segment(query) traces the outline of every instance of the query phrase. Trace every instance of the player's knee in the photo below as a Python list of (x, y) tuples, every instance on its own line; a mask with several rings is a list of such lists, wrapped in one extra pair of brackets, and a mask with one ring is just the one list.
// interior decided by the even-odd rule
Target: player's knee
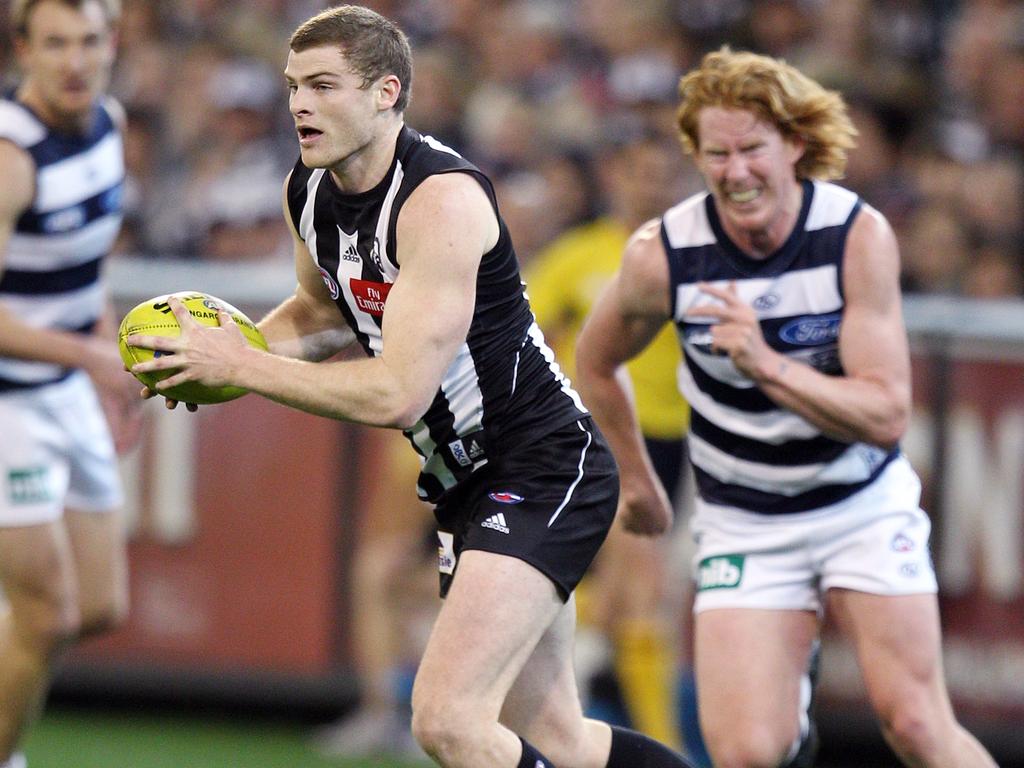
[(926, 705), (912, 706), (901, 703), (879, 713), (883, 731), (892, 746), (899, 754), (929, 762), (929, 757), (940, 752), (939, 722), (937, 718), (930, 715), (931, 708)]
[(127, 596), (116, 595), (95, 605), (83, 607), (79, 629), (79, 636), (84, 637), (93, 636), (110, 632), (124, 623), (128, 614), (128, 603)]
[(463, 752), (465, 748), (464, 742), (480, 731), (467, 721), (467, 713), (440, 697), (433, 697), (425, 701), (414, 696), (413, 702), (412, 731), (417, 743), (430, 755), (444, 762), (446, 757)]
[(706, 734), (707, 746), (712, 756), (716, 768), (777, 768), (784, 763), (797, 737), (797, 728), (780, 730), (764, 725), (746, 725), (742, 727), (723, 730), (715, 734)]
[(56, 656), (78, 637), (81, 627), (81, 616), (77, 607), (72, 603), (55, 599), (44, 599), (33, 601), (17, 601), (12, 606), (11, 615), (13, 635), (16, 641), (38, 653), (48, 657)]

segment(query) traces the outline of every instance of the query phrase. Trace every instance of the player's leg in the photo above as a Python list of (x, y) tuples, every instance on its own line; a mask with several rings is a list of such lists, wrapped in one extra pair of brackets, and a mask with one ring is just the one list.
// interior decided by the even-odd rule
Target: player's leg
[(817, 616), (813, 611), (742, 608), (719, 608), (698, 612), (695, 623), (695, 661), (701, 724), (706, 743), (716, 768), (773, 768), (784, 764), (793, 757), (801, 741), (802, 683), (817, 630)]
[(79, 616), (71, 546), (62, 522), (58, 520), (39, 524), (0, 528), (0, 582), (5, 602), (0, 608), (0, 761), (7, 759), (15, 748), (23, 732), (36, 716), (44, 700), (52, 665), (58, 655), (78, 634)]
[(319, 730), (313, 738), (318, 749), (325, 754), (343, 756), (409, 752), (416, 745), (410, 744), (407, 693), (400, 680), (408, 660), (418, 658), (422, 650), (422, 640), (410, 641), (411, 618), (419, 620), (425, 610), (410, 618), (406, 596), (428, 590), (436, 596), (437, 577), (414, 565), (423, 559), (424, 526), (433, 522), (429, 507), (416, 498), (414, 491), (419, 465), (400, 433), (378, 430), (366, 435), (374, 448), (369, 457), (372, 465), (365, 474), (374, 479), (360, 496), (355, 552), (352, 563), (350, 592), (353, 659), (360, 689), (359, 706), (342, 719)]
[(121, 512), (123, 496), (114, 442), (96, 392), (87, 377), (80, 375), (66, 381), (56, 392), (51, 405), (55, 419), (63, 430), (67, 441), (66, 458), (69, 464), (69, 479), (65, 502), (65, 524), (70, 540), (77, 575), (82, 635), (93, 635), (108, 631), (123, 621), (128, 611), (128, 569), (123, 516)]
[(682, 757), (665, 746), (637, 732), (583, 717), (572, 662), (575, 623), (573, 602), (571, 598), (538, 644), (507, 696), (501, 714), (501, 722), (522, 737), (560, 768), (596, 765), (600, 768), (688, 768), (689, 764)]
[[(519, 559), (471, 549), (460, 554), (458, 568), (422, 658), (413, 691), (413, 732), (422, 747), (445, 768), (475, 768), (486, 765), (496, 768), (517, 768), (524, 749), (519, 736), (498, 722), (505, 697), (538, 644), (565, 607), (551, 579)], [(565, 735), (566, 740), (582, 739), (581, 729)], [(597, 756), (592, 765), (602, 768)]]
[[(615, 671), (632, 726), (674, 749), (682, 749), (678, 703), (676, 698), (680, 656), (677, 643), (678, 601), (670, 600), (666, 582), (666, 543), (664, 539), (636, 536), (615, 526), (604, 547), (611, 562), (610, 588), (618, 593), (617, 606), (610, 626), (615, 652)], [(658, 477), (675, 504), (681, 484), (685, 457), (684, 438), (670, 440), (645, 438), (645, 444)], [(637, 563), (644, 563), (644, 568), (638, 570)]]
[(673, 623), (668, 614), (664, 575), (665, 543), (659, 539), (631, 534), (617, 524), (611, 530), (599, 556), (598, 578), (590, 585), (614, 648), (614, 667), (618, 683), (632, 726), (674, 749), (680, 749), (682, 742), (678, 725), (678, 712), (675, 699), (678, 651)]
[(0, 422), (5, 426), (0, 446), (0, 482), (0, 606), (0, 762), (8, 758), (23, 731), (34, 718), (44, 698), (52, 663), (59, 653), (78, 633), (80, 618), (72, 550), (62, 515), (71, 472), (67, 458), (65, 435), (60, 425), (55, 422), (50, 405), (55, 389), (0, 395)]
[(973, 736), (960, 726), (954, 715), (944, 680), (941, 653), (941, 634), (937, 601), (934, 594), (883, 596), (837, 588), (828, 591), (831, 614), (856, 651), (871, 702), (880, 719), (885, 738), (905, 763), (913, 766), (970, 768), (995, 766), (995, 762)]
[(128, 611), (128, 571), (123, 520), (120, 511), (89, 512), (68, 509), (65, 514), (65, 523), (71, 546), (77, 582), (80, 620), (80, 636), (91, 636), (111, 630), (123, 621)]

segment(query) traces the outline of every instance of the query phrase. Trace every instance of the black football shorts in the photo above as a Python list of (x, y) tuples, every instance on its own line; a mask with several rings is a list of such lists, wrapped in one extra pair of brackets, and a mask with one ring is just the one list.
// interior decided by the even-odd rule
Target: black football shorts
[(619, 490), (617, 467), (606, 442), (589, 416), (492, 459), (461, 486), (444, 497), (434, 510), (439, 528), (439, 562), (442, 598), (446, 594), (457, 566), (458, 554), (470, 548), (507, 555), (525, 561), (549, 577), (566, 601), (595, 557), (614, 520)]

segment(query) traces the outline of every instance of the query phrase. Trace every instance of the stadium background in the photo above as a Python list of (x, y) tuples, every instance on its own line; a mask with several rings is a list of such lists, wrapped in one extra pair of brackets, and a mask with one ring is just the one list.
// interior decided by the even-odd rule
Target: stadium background
[[(396, 0), (366, 4), (398, 20), (410, 35), (418, 58), (409, 123), (462, 151), (491, 175), (524, 263), (562, 231), (601, 210), (592, 177), (606, 147), (646, 124), (671, 135), (675, 82), (704, 52), (724, 42), (784, 57), (847, 96), (861, 135), (845, 181), (887, 215), (900, 236), (914, 357), (916, 417), (905, 447), (926, 480), (927, 505), (935, 521), (935, 556), (942, 584), (948, 672), (958, 711), (1007, 765), (1024, 756), (1024, 596), (1024, 235), (1024, 3), (1002, 0)], [(368, 430), (306, 418), (249, 397), (190, 417), (150, 409), (144, 447), (126, 459), (132, 529), (132, 619), (116, 636), (77, 650), (55, 680), (55, 708), (28, 746), (32, 766), (345, 765), (309, 753), (307, 728), (351, 706), (355, 691), (347, 660), (346, 562), (353, 547), (351, 520), (370, 503), (380, 437)], [(127, 0), (112, 91), (128, 108), (126, 225), (110, 272), (122, 310), (151, 295), (179, 289), (206, 289), (257, 316), (292, 288), (287, 239), (280, 213), (280, 183), (297, 156), (281, 77), (287, 37), (296, 24), (325, 5), (309, 0)], [(864, 707), (847, 648), (830, 641), (824, 655), (822, 717), (829, 754), (861, 766), (894, 765)], [(3, 72), (13, 76), (5, 4), (0, 8)], [(679, 173), (691, 190), (700, 184), (680, 159)]]

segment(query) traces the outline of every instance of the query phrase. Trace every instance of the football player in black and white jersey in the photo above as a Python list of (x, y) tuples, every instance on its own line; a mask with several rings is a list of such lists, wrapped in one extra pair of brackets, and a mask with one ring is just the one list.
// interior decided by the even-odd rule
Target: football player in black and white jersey
[(642, 460), (644, 448), (620, 370), (667, 323), (674, 324), (685, 354), (678, 381), (692, 411), (689, 443), (700, 496), (692, 526), (696, 541), (695, 657), (701, 725), (716, 767), (802, 766), (807, 733), (807, 669), (824, 604), (856, 651), (870, 699), (890, 744), (907, 766), (994, 766), (991, 756), (956, 722), (944, 683), (935, 574), (928, 553), (929, 521), (919, 507), (920, 483), (898, 446), (910, 411), (909, 353), (900, 310), (898, 245), (884, 217), (852, 193), (828, 181), (840, 177), (855, 134), (842, 99), (780, 60), (722, 48), (681, 79), (678, 119), (685, 150), (693, 156), (709, 190), (684, 201), (639, 229), (626, 247), (622, 267), (581, 333), (577, 357), (579, 385), (619, 460), (625, 519), (648, 519), (664, 497)]
[(127, 609), (127, 574), (120, 509), (122, 498), (114, 445), (128, 446), (138, 433), (138, 385), (124, 372), (113, 337), (115, 331), (100, 268), (119, 230), (124, 172), (119, 107), (104, 94), (114, 56), (114, 28), (121, 11), (116, 0), (14, 0), (10, 10), (17, 59), (23, 75), (15, 91), (0, 99), (0, 174), (4, 187), (0, 200), (0, 419), (4, 433), (0, 446), (0, 620), (0, 766), (21, 764), (22, 757), (11, 754), (43, 699), (51, 668), (61, 650), (77, 637), (107, 630), (119, 621)]
[[(438, 764), (451, 768), (665, 768), (688, 765), (682, 758), (641, 734), (583, 718), (573, 672), (574, 590), (614, 520), (619, 482), (611, 454), (574, 390), (562, 375), (529, 310), (508, 232), (498, 212), (493, 186), (481, 172), (446, 146), (405, 126), (402, 116), (410, 94), (412, 60), (406, 37), (390, 21), (360, 6), (340, 6), (313, 17), (294, 32), (285, 72), (301, 155), (285, 186), (285, 215), (295, 234), (297, 291), (260, 323), (272, 352), (255, 354), (225, 316), (221, 328), (200, 329), (176, 301), (172, 306), (184, 329), (179, 339), (131, 338), (130, 343), (175, 353), (137, 366), (136, 370), (178, 370), (166, 382), (234, 383), (280, 403), (328, 417), (403, 430), (421, 460), (418, 494), (435, 505), (444, 601), (417, 673), (413, 694), (413, 733)], [(359, 342), (367, 360), (325, 361), (348, 342)], [(663, 530), (667, 521), (656, 519), (648, 527)]]

